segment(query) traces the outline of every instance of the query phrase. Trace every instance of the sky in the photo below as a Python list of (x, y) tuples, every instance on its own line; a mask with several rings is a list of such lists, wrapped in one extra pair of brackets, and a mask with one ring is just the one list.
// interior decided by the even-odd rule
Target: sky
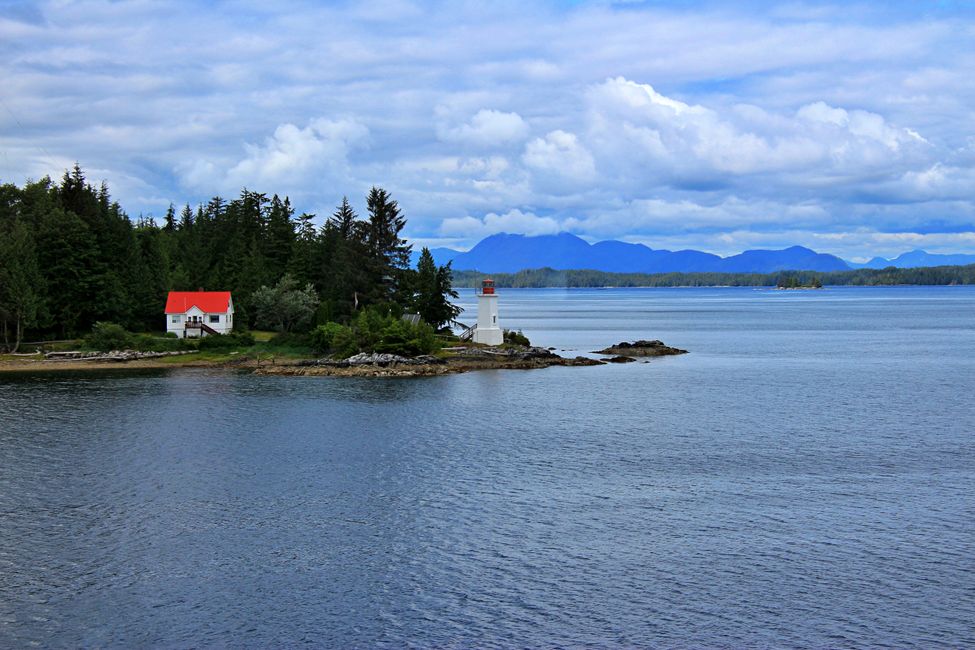
[(792, 3), (610, 2), (228, 2), (92, 1), (0, 2), (0, 183), (60, 176), (77, 161), (94, 184), (104, 180), (130, 217), (163, 215), (169, 203), (195, 205), (213, 196), (234, 197), (243, 189), (289, 196), (297, 210), (326, 217), (346, 194), (361, 213), (368, 188), (384, 186), (402, 206), (414, 244), (465, 249), (493, 232), (541, 234), (569, 231), (590, 241), (617, 239), (670, 249), (693, 248), (728, 255), (747, 249), (801, 245), (858, 261), (919, 248), (938, 253), (975, 251), (975, 2)]

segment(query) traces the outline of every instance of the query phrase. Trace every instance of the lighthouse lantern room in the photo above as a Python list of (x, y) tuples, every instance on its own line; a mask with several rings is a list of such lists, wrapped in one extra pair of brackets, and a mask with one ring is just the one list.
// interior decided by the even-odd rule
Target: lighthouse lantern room
[(477, 326), (473, 335), (473, 342), (489, 345), (499, 345), (503, 343), (503, 334), (498, 321), (498, 296), (495, 292), (494, 280), (486, 279), (482, 281), (481, 291), (477, 294), (478, 302), (478, 315)]

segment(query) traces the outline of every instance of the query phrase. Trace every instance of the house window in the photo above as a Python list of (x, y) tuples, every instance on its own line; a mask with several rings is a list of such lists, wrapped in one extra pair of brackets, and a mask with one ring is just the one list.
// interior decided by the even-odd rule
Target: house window
[(173, 315), (171, 318), (171, 322), (177, 324), (181, 322), (181, 316), (179, 315)]
[(212, 323), (219, 323), (220, 319), (219, 315), (213, 314), (209, 316), (209, 322)]

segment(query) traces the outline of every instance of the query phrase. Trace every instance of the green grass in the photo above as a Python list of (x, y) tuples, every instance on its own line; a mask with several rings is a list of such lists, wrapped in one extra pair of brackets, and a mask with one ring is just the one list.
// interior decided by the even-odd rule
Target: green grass
[(228, 351), (221, 350), (219, 351), (211, 351), (195, 352), (191, 354), (187, 354), (161, 357), (156, 360), (162, 363), (176, 365), (202, 361), (218, 363), (225, 362), (240, 356), (239, 354), (232, 354)]

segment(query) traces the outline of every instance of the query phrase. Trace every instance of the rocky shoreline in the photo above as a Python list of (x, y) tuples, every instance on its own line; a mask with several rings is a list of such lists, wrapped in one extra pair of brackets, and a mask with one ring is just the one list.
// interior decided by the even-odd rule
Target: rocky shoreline
[(603, 365), (603, 361), (585, 357), (565, 358), (543, 348), (508, 348), (497, 350), (470, 346), (444, 349), (447, 355), (442, 357), (424, 356), (409, 358), (388, 354), (359, 354), (344, 360), (322, 359), (301, 361), (290, 365), (263, 366), (255, 369), (255, 374), (270, 375), (394, 377), (434, 376), (490, 369), (534, 369), (555, 366), (584, 366)]
[(48, 352), (43, 355), (45, 361), (78, 361), (101, 362), (105, 361), (120, 362), (163, 358), (173, 356), (180, 356), (199, 353), (195, 350), (172, 351), (162, 352), (143, 352), (132, 350), (114, 350), (107, 352), (96, 352), (92, 351), (86, 352), (78, 351)]
[[(404, 377), (435, 376), (481, 370), (506, 369), (535, 369), (556, 366), (576, 367), (634, 362), (635, 358), (683, 354), (687, 351), (669, 347), (658, 341), (637, 341), (633, 343), (621, 343), (595, 353), (613, 355), (602, 359), (580, 356), (565, 358), (546, 348), (512, 346), (493, 348), (471, 345), (444, 348), (438, 356), (426, 355), (411, 358), (391, 354), (363, 353), (339, 360), (329, 358), (303, 359), (249, 357), (243, 354), (233, 359), (208, 360), (188, 352), (140, 352), (125, 350), (107, 352), (56, 352), (37, 357), (0, 360), (0, 371), (20, 372), (122, 368), (145, 369), (204, 368), (243, 371), (263, 375), (330, 376), (349, 377)], [(166, 359), (185, 355), (182, 359)]]

